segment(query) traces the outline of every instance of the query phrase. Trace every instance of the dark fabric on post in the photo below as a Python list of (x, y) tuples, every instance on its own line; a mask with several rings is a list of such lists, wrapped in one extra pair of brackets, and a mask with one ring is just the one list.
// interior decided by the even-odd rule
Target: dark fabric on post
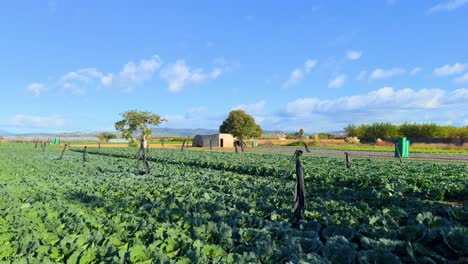
[(83, 156), (83, 162), (86, 162), (87, 160), (86, 153), (87, 155), (87, 146), (84, 147)]
[(396, 149), (398, 153), (398, 157), (401, 164), (402, 162), (401, 154), (399, 150), (396, 146), (396, 141), (395, 143), (395, 149)]
[(300, 158), (303, 152), (300, 150), (296, 150), (296, 155), (295, 153), (296, 161), (296, 182), (294, 200), (294, 213), (296, 220), (300, 220), (304, 217), (305, 207), (305, 199), (304, 180), (303, 171), (301, 163)]
[(306, 151), (309, 153), (311, 152), (310, 149), (309, 149), (307, 144), (305, 143), (307, 142), (304, 142), (304, 146)]
[(346, 168), (350, 169), (349, 168), (351, 167), (351, 163), (349, 159), (349, 154), (346, 152), (344, 152), (345, 156), (345, 164)]

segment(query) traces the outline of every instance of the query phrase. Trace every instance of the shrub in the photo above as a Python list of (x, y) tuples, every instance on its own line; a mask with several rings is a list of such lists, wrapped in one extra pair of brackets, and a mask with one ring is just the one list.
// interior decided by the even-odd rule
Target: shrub
[(347, 137), (345, 138), (345, 142), (348, 143), (355, 144), (360, 143), (360, 141), (358, 137), (354, 136), (355, 137)]

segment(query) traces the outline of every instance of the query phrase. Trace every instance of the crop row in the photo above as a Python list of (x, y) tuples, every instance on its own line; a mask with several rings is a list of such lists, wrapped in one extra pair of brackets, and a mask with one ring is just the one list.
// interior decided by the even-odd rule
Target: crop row
[[(402, 164), (396, 161), (389, 160), (356, 158), (352, 160), (352, 167), (349, 171), (345, 169), (343, 159), (332, 157), (320, 157), (307, 155), (302, 157), (302, 161), (306, 181), (337, 186), (349, 187), (356, 186), (374, 188), (384, 191), (408, 195), (416, 195), (432, 200), (442, 200), (468, 196), (468, 167), (466, 163), (450, 164), (416, 161), (406, 161)], [(292, 172), (294, 167), (291, 161), (291, 156), (278, 154), (245, 153), (240, 155), (227, 152), (216, 152), (182, 151), (171, 149), (153, 149), (148, 154), (148, 161), (169, 164), (194, 166), (257, 176), (268, 176), (278, 178), (284, 178), (286, 172)], [(131, 149), (89, 149), (89, 153), (107, 156), (136, 159), (136, 150)], [(83, 151), (78, 148), (74, 151)]]

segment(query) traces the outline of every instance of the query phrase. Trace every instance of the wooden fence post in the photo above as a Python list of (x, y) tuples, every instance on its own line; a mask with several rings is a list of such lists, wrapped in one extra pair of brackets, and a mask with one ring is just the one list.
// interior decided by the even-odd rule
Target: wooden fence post
[(300, 220), (304, 217), (305, 207), (305, 199), (304, 180), (303, 171), (301, 163), (300, 158), (303, 152), (300, 150), (296, 150), (296, 156), (295, 154), (296, 162), (296, 182), (294, 200), (294, 214), (296, 218), (296, 220)]
[(87, 146), (84, 147), (83, 158), (83, 162), (86, 162), (87, 160), (86, 156), (87, 152)]
[(63, 149), (62, 148), (61, 157), (60, 155), (59, 159), (60, 161), (63, 157), (65, 151), (67, 147), (67, 146), (66, 142)]

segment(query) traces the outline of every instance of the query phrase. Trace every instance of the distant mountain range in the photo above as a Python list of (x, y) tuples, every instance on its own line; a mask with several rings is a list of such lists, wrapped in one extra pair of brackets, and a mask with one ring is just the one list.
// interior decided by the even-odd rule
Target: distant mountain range
[[(206, 129), (202, 128), (190, 129), (167, 128), (152, 128), (152, 136), (183, 136), (206, 135), (219, 133), (217, 129)], [(0, 130), (0, 136), (11, 136), (15, 135), (20, 136), (38, 136), (45, 137), (49, 136), (70, 137), (83, 137), (96, 136), (101, 132), (89, 133), (76, 132), (66, 133), (26, 133), (18, 134), (7, 132), (9, 131)], [(295, 132), (275, 131), (265, 131), (262, 133), (266, 135), (285, 134), (291, 134)], [(341, 134), (345, 131), (334, 131), (328, 133), (332, 134)], [(115, 131), (107, 131), (118, 135), (119, 133)], [(307, 132), (306, 135), (310, 135)]]
[(185, 129), (165, 128), (153, 128), (152, 131), (152, 135), (155, 136), (188, 136), (199, 135), (214, 134), (218, 133), (218, 130), (210, 129), (196, 128), (198, 129)]
[(0, 131), (0, 136), (8, 136), (15, 135), (7, 131), (1, 130)]
[[(219, 130), (215, 129), (205, 129), (201, 128), (193, 129), (185, 129), (165, 128), (153, 128), (152, 131), (152, 135), (155, 136), (185, 136), (204, 135), (215, 134), (219, 133)], [(283, 134), (286, 132), (280, 131), (264, 131), (264, 134)]]

